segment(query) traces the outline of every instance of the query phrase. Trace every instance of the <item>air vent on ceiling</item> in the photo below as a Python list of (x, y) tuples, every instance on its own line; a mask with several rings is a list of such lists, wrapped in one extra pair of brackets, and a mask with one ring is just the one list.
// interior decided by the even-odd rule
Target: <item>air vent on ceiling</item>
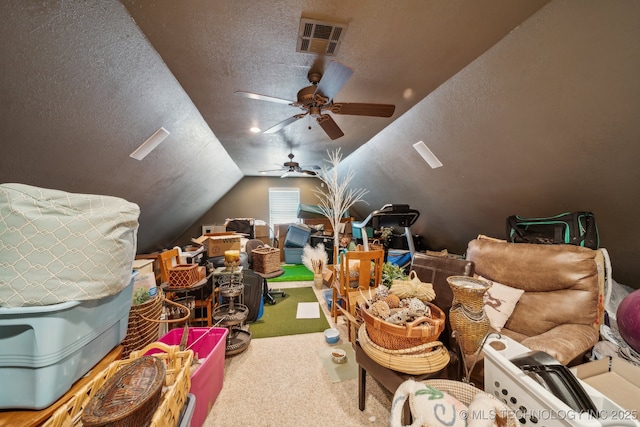
[(303, 18), (301, 20), (297, 44), (297, 51), (300, 52), (322, 54), (332, 56), (336, 55), (347, 28), (347, 24), (340, 24)]

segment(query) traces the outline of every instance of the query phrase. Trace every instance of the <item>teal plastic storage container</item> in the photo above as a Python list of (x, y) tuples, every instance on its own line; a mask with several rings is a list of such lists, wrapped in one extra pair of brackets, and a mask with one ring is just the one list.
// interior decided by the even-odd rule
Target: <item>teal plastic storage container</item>
[(48, 407), (70, 389), (74, 382), (81, 378), (126, 337), (129, 311), (132, 303), (133, 280), (117, 294), (102, 299), (78, 302), (74, 301), (51, 305), (33, 307), (0, 308), (0, 377), (4, 386), (0, 388), (0, 409), (42, 409)]
[(286, 247), (284, 248), (285, 258), (285, 263), (288, 264), (302, 264), (302, 260), (303, 248), (292, 248)]
[(303, 224), (293, 224), (289, 225), (284, 243), (285, 248), (291, 247), (296, 248), (302, 248), (308, 243), (311, 232), (310, 228)]

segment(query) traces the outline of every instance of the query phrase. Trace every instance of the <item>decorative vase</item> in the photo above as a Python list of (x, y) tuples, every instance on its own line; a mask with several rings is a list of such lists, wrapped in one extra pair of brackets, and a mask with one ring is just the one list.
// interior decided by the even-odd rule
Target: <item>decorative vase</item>
[(480, 347), (489, 329), (489, 320), (484, 309), (483, 297), (485, 292), (492, 286), (488, 283), (468, 276), (449, 276), (447, 281), (453, 292), (453, 297), (452, 306), (449, 312), (449, 317), (451, 328), (456, 334), (456, 339), (459, 343), (464, 354), (470, 355), (475, 353)]
[(315, 273), (314, 276), (314, 286), (319, 290), (323, 288), (323, 275), (320, 273)]

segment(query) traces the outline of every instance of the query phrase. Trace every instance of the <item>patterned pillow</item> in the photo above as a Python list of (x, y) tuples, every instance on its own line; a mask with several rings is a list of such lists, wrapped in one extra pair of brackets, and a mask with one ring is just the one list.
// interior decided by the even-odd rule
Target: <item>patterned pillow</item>
[(131, 282), (132, 266), (136, 251), (139, 209), (137, 205), (116, 197), (85, 194), (77, 194), (19, 184), (1, 184), (0, 189), (0, 306), (16, 307), (49, 305), (63, 302), (100, 299), (118, 293)]
[(497, 282), (478, 276), (478, 279), (491, 283), (492, 285), (484, 295), (484, 307), (490, 322), (491, 327), (497, 331), (500, 332), (513, 312), (517, 303), (524, 292), (523, 290), (507, 286)]

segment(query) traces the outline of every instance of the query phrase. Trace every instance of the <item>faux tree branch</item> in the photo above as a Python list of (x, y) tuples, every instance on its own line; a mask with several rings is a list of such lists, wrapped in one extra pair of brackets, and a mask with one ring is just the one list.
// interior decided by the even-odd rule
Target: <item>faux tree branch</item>
[(339, 166), (342, 159), (341, 148), (332, 151), (327, 150), (329, 158), (328, 162), (330, 166), (324, 165), (317, 177), (326, 185), (326, 190), (318, 187), (313, 190), (320, 202), (318, 206), (320, 210), (329, 221), (334, 231), (334, 246), (339, 248), (339, 233), (341, 220), (352, 206), (358, 202), (368, 203), (363, 198), (368, 192), (368, 190), (360, 188), (355, 189), (348, 187), (355, 175), (355, 171), (350, 168), (341, 180), (339, 174)]

